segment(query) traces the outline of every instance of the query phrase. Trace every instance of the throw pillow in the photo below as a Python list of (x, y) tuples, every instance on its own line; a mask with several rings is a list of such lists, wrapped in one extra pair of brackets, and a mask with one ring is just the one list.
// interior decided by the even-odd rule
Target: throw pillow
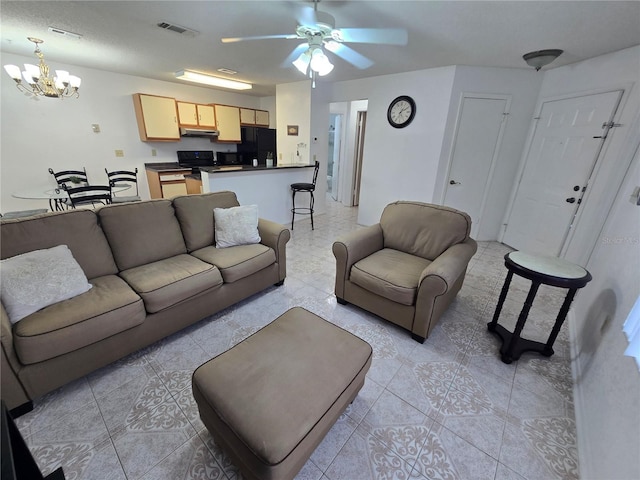
[(92, 287), (79, 264), (75, 260), (68, 246), (60, 245), (49, 249), (37, 250), (5, 259), (0, 261), (0, 296), (11, 322), (15, 323), (25, 317), (47, 306), (73, 297), (86, 292)]
[(258, 209), (257, 205), (248, 205), (229, 208), (214, 208), (215, 241), (217, 248), (224, 248), (239, 245), (253, 244), (260, 243), (261, 239), (257, 228), (258, 224)]

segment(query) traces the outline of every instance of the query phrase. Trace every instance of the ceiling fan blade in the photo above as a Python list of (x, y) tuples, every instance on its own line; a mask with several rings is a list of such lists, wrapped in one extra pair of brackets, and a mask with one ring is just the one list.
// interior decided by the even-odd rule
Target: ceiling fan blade
[(327, 42), (325, 46), (327, 50), (331, 52), (360, 69), (366, 69), (372, 66), (374, 62), (368, 58), (342, 43), (334, 42)]
[(282, 63), (281, 66), (283, 68), (287, 68), (291, 67), (292, 63), (305, 51), (310, 47), (306, 42), (300, 44), (294, 49), (292, 51)]
[(299, 25), (306, 26), (312, 26), (316, 25), (317, 21), (316, 12), (314, 8), (310, 6), (299, 7), (296, 17), (296, 21), (297, 19)]
[(278, 39), (292, 39), (299, 38), (294, 34), (278, 34), (276, 35), (264, 35), (260, 36), (238, 37), (226, 37), (221, 39), (222, 43), (233, 43), (250, 40)]
[(369, 28), (340, 28), (339, 30), (342, 41), (346, 42), (361, 43), (389, 44), (392, 45), (406, 45), (408, 42), (408, 35), (407, 30), (391, 28), (387, 29)]

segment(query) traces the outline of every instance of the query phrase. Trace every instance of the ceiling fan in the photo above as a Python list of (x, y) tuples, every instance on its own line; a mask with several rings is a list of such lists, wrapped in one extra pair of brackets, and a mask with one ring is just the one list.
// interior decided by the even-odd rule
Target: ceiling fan
[(394, 28), (336, 28), (334, 16), (316, 9), (319, 0), (314, 0), (314, 6), (302, 8), (297, 20), (298, 24), (293, 34), (282, 34), (240, 37), (232, 37), (222, 38), (222, 43), (232, 43), (249, 40), (284, 39), (294, 39), (303, 41), (288, 56), (284, 64), (292, 63), (303, 74), (308, 74), (314, 81), (316, 74), (322, 76), (326, 75), (332, 71), (334, 67), (325, 53), (324, 49), (340, 57), (358, 68), (363, 69), (369, 68), (374, 62), (350, 47), (345, 43), (359, 43), (401, 45), (406, 45), (408, 41), (408, 35), (406, 29)]

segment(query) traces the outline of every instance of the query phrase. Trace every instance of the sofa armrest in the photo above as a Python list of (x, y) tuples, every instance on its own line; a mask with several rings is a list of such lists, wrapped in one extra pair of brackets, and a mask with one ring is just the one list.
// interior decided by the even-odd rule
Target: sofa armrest
[(21, 365), (15, 353), (13, 346), (13, 340), (12, 327), (7, 313), (4, 307), (0, 305), (0, 340), (1, 344), (0, 371), (0, 390), (2, 398), (5, 402), (8, 409), (13, 409), (31, 400), (30, 399), (20, 381), (18, 375)]
[(380, 223), (354, 231), (339, 238), (333, 243), (332, 251), (336, 259), (336, 271), (335, 294), (339, 299), (344, 299), (344, 288), (351, 268), (353, 264), (377, 251), (381, 250), (384, 245), (382, 230)]
[(429, 285), (429, 288), (440, 294), (446, 293), (465, 271), (469, 262), (477, 250), (477, 244), (474, 239), (469, 238), (465, 241), (457, 244), (450, 247), (439, 256), (422, 272), (418, 285), (418, 290), (422, 289), (426, 281)]
[(261, 239), (261, 243), (266, 246), (272, 248), (275, 252), (277, 262), (279, 266), (279, 277), (280, 281), (284, 280), (286, 276), (286, 243), (290, 240), (291, 236), (289, 229), (281, 224), (265, 219), (259, 218), (258, 223), (258, 229)]

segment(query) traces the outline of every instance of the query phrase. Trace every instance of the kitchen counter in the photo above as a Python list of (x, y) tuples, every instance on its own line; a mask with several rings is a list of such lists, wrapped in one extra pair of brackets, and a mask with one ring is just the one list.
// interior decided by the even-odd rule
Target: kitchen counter
[[(213, 192), (227, 190), (235, 192), (241, 205), (258, 205), (258, 212), (260, 217), (284, 224), (289, 224), (291, 220), (292, 197), (290, 185), (294, 183), (311, 182), (312, 178), (314, 165), (300, 164), (271, 167), (261, 166), (238, 166), (234, 169), (222, 167), (213, 167), (201, 168), (202, 192)], [(300, 207), (305, 203), (308, 207), (309, 197), (300, 194), (296, 199), (296, 203), (300, 200)]]
[(262, 165), (254, 167), (250, 165), (230, 165), (226, 166), (204, 167), (200, 167), (201, 171), (205, 171), (212, 174), (234, 172), (247, 172), (270, 171), (279, 171), (289, 169), (294, 169), (314, 167), (314, 165), (304, 164), (295, 164), (291, 165), (285, 165), (269, 167)]

